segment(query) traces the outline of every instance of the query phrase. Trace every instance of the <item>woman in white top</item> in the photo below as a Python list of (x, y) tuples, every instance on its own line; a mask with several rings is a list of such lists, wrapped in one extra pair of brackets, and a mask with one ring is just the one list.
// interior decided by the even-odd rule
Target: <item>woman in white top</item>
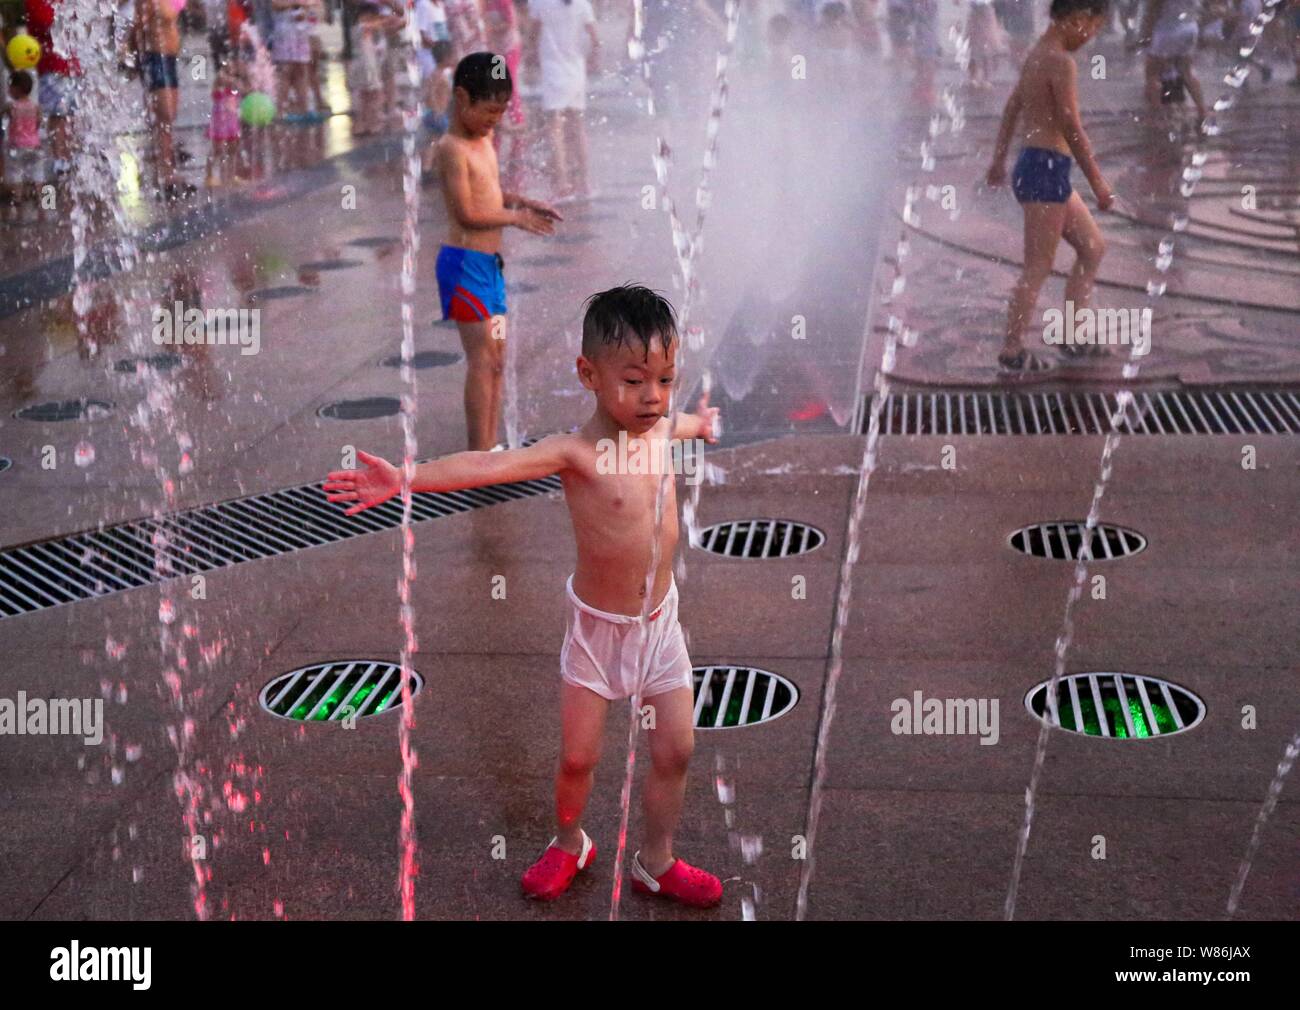
[(594, 195), (589, 188), (587, 145), (583, 115), (586, 105), (588, 70), (594, 70), (599, 45), (593, 9), (589, 0), (529, 0), (531, 44), (535, 45), (540, 73), (542, 107), (548, 119), (553, 152), (552, 177), (557, 203), (588, 199)]

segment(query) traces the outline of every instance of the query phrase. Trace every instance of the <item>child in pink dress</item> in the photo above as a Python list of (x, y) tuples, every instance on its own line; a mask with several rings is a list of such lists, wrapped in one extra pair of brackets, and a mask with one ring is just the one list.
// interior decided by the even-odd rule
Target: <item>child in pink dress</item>
[[(8, 92), (10, 100), (7, 115), (7, 128), (3, 135), (7, 149), (4, 161), (4, 179), (11, 187), (15, 202), (14, 220), (35, 220), (41, 217), (37, 192), (43, 180), (40, 133), (41, 109), (32, 95), (34, 87), (33, 75), (25, 70), (11, 73)], [(30, 217), (24, 217), (30, 209)]]
[(231, 62), (225, 62), (219, 68), (212, 92), (212, 108), (209, 130), (210, 150), (207, 168), (207, 184), (209, 188), (229, 184), (237, 178), (238, 172), (241, 132), (239, 105), (241, 93), (241, 81), (237, 70)]

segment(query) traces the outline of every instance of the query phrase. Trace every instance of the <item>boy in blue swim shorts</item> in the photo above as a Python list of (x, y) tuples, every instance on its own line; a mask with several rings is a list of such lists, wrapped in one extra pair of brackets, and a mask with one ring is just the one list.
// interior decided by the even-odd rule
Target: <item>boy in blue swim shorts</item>
[(464, 397), (469, 451), (488, 451), (496, 446), (503, 394), (507, 303), (500, 244), (503, 229), (511, 225), (539, 235), (551, 235), (561, 215), (547, 205), (501, 190), (493, 130), (507, 108), (514, 89), (504, 56), (479, 51), (462, 58), (453, 75), (453, 110), (450, 128), (437, 143), (436, 154), (449, 221), (448, 241), (439, 249), (436, 268), (443, 318), (456, 321), (468, 364)]
[(1064, 298), (1078, 310), (1088, 304), (1105, 246), (1099, 229), (1081, 198), (1071, 187), (1070, 172), (1075, 162), (1089, 182), (1101, 211), (1111, 208), (1114, 197), (1095, 160), (1078, 110), (1077, 69), (1072, 54), (1094, 37), (1106, 19), (1108, 0), (1051, 0), (1051, 24), (1027, 55), (1019, 81), (1007, 102), (987, 180), (993, 187), (1007, 182), (1006, 158), (1017, 120), (1024, 118), (1024, 144), (1012, 172), (1012, 189), (1024, 213), (1024, 261), (1022, 273), (1011, 293), (1004, 344), (997, 361), (1005, 371), (1016, 373), (1045, 370), (1050, 364), (1024, 348), (1024, 332), (1035, 310), (1040, 290), (1051, 272), (1057, 247), (1062, 236), (1076, 251), (1076, 260), (1067, 280)]

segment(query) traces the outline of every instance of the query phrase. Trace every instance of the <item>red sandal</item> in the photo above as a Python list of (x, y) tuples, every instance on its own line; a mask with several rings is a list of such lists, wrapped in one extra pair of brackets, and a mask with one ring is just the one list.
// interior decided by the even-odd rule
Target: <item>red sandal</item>
[(577, 855), (567, 852), (557, 846), (558, 836), (554, 838), (542, 856), (523, 874), (522, 883), (525, 896), (541, 900), (554, 900), (566, 891), (579, 871), (589, 866), (596, 856), (596, 845), (583, 830), (583, 841), (581, 853)]
[(632, 864), (632, 888), (640, 893), (654, 894), (675, 899), (692, 907), (706, 908), (715, 906), (721, 901), (723, 888), (720, 879), (704, 870), (691, 866), (678, 857), (660, 877), (652, 877), (640, 862), (638, 850)]

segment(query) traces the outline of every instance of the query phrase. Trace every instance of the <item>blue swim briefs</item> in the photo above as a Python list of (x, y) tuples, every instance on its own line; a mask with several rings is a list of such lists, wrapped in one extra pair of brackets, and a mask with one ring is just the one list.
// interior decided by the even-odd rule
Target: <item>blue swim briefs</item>
[(1017, 200), (1022, 204), (1030, 202), (1062, 203), (1068, 200), (1072, 192), (1070, 181), (1072, 158), (1055, 150), (1027, 147), (1021, 151), (1012, 173), (1012, 189)]
[(496, 315), (505, 315), (507, 310), (502, 258), (499, 253), (487, 253), (444, 244), (440, 248), (436, 263), (436, 274), (444, 319), (465, 322), (481, 321)]
[(168, 55), (155, 52), (146, 52), (143, 67), (149, 90), (177, 89), (179, 84), (178, 67), (178, 57), (174, 55)]

